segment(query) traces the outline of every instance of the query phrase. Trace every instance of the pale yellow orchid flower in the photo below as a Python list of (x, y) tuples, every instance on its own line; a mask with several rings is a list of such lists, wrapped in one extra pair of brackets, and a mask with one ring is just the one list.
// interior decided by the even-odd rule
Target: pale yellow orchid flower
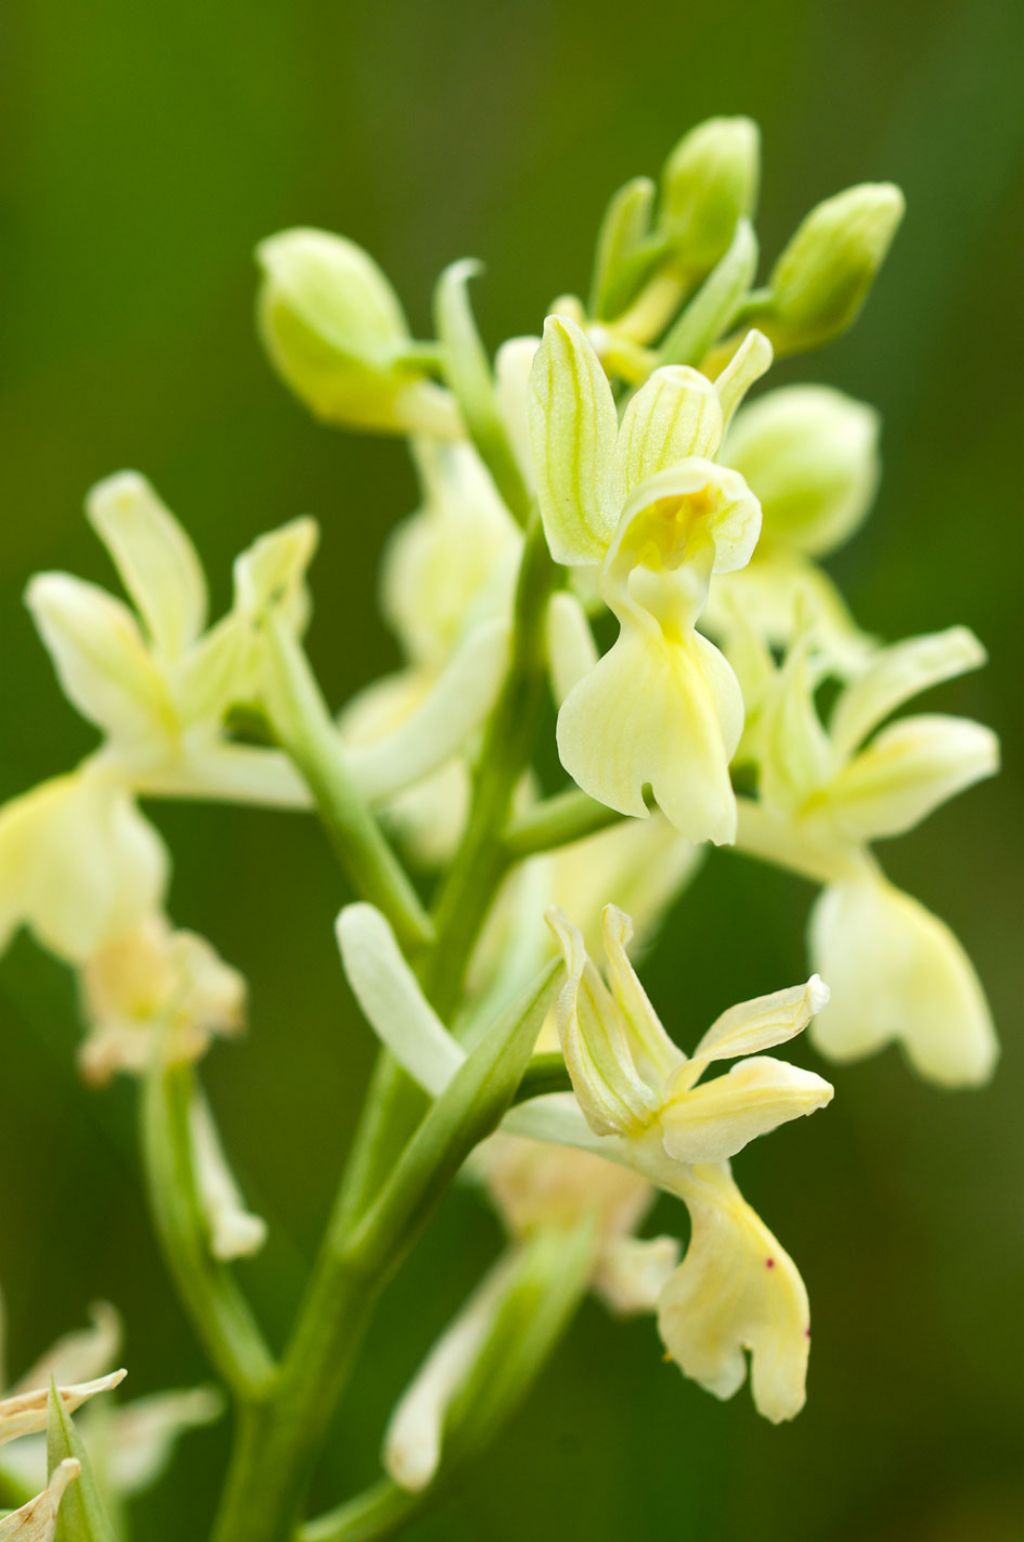
[(812, 961), (828, 975), (834, 995), (813, 1029), (817, 1044), (836, 1059), (852, 1059), (899, 1040), (917, 1071), (945, 1085), (975, 1085), (988, 1079), (997, 1057), (997, 1043), (984, 991), (966, 954), (944, 923), (885, 879), (869, 844), (908, 831), (949, 798), (998, 770), (999, 745), (990, 729), (966, 719), (938, 714), (914, 715), (880, 727), (907, 698), (984, 663), (984, 650), (967, 628), (955, 628), (881, 649), (837, 697), (826, 729), (813, 699), (822, 671), (806, 638), (793, 646), (785, 664), (764, 684), (753, 747), (759, 773), (759, 799), (740, 799), (739, 843), (743, 849), (801, 873), (824, 885), (810, 922)]
[(735, 808), (728, 767), (742, 730), (743, 703), (736, 677), (720, 652), (696, 630), (712, 574), (734, 571), (748, 562), (761, 528), (759, 503), (738, 473), (714, 463), (726, 423), (745, 390), (768, 366), (772, 350), (753, 332), (715, 384), (691, 368), (659, 368), (631, 398), (619, 426), (612, 390), (590, 341), (570, 319), (551, 316), (531, 376), (531, 436), (538, 500), (551, 553), (561, 564), (596, 567), (600, 593), (621, 624), (618, 642), (569, 693), (558, 716), (558, 746), (563, 765), (585, 792), (623, 813), (646, 817), (646, 785), (679, 832), (694, 840), (732, 841), (735, 829)]

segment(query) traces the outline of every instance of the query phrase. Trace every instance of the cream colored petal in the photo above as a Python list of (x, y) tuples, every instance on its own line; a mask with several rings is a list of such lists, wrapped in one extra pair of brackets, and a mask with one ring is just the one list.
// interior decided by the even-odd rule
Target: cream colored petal
[(991, 730), (970, 720), (940, 715), (919, 715), (897, 721), (881, 732), (840, 771), (822, 794), (821, 817), (849, 840), (868, 842), (912, 829), (940, 805), (999, 769), (999, 740)]
[(585, 611), (578, 598), (568, 590), (558, 590), (549, 601), (546, 617), (546, 638), (551, 679), (556, 703), (560, 706), (572, 689), (596, 665), (599, 655)]
[(40, 1387), (48, 1387), (51, 1379), (62, 1385), (89, 1382), (105, 1374), (118, 1356), (122, 1341), (122, 1325), (119, 1313), (109, 1302), (96, 1302), (89, 1309), (91, 1327), (64, 1335), (20, 1379), (14, 1391), (29, 1390)]
[(655, 1311), (664, 1288), (679, 1262), (680, 1245), (674, 1237), (662, 1236), (651, 1239), (640, 1239), (629, 1236), (619, 1236), (610, 1240), (601, 1253), (593, 1284), (596, 1291), (616, 1315), (636, 1315)]
[(41, 637), (50, 654), (65, 695), (84, 716), (111, 735), (132, 744), (175, 731), (176, 721), (164, 681), (153, 663), (131, 610), (97, 586), (62, 573), (43, 573), (30, 580), (25, 599)]
[(343, 908), (335, 926), (346, 976), (369, 1024), (407, 1072), (433, 1096), (440, 1095), (466, 1056), (430, 1006), (403, 955), (385, 917), (370, 904), (358, 903)]
[(990, 1077), (999, 1051), (987, 1001), (973, 966), (951, 930), (917, 901), (893, 886), (878, 872), (857, 880), (837, 883), (823, 891), (812, 913), (809, 935), (812, 960), (829, 978), (832, 1000), (816, 1021), (811, 1034), (817, 1046), (834, 1059), (844, 1061), (862, 1057), (893, 1041), (900, 1042), (918, 1073), (944, 1086), (980, 1085)]
[(204, 573), (191, 540), (144, 477), (133, 471), (123, 471), (97, 484), (87, 497), (87, 511), (90, 521), (109, 550), (123, 583), (144, 620), (157, 648), (168, 658), (175, 658), (200, 635), (206, 620), (207, 594)]
[(673, 1159), (688, 1164), (723, 1162), (735, 1155), (752, 1140), (795, 1118), (806, 1116), (825, 1106), (833, 1097), (833, 1088), (817, 1074), (770, 1057), (754, 1057), (735, 1064), (729, 1072), (672, 1096), (660, 1113), (660, 1121), (665, 1149)]
[(633, 1058), (630, 1028), (586, 952), (580, 932), (559, 912), (550, 908), (546, 917), (560, 945), (568, 976), (555, 1004), (555, 1016), (562, 1052), (580, 1105), (591, 1128), (599, 1135), (639, 1133), (648, 1124), (657, 1104), (657, 1096), (640, 1074)]
[[(49, 1387), (21, 1392), (0, 1401), (0, 1445), (17, 1438), (45, 1430), (48, 1422)], [(78, 1384), (58, 1387), (58, 1394), (64, 1407), (69, 1414), (73, 1413), (92, 1397), (114, 1389), (125, 1379), (126, 1371), (121, 1369), (103, 1377)]]
[(64, 1494), (71, 1483), (80, 1478), (81, 1464), (77, 1459), (67, 1458), (56, 1467), (45, 1490), (35, 1498), (0, 1521), (0, 1542), (54, 1542), (60, 1505)]
[(755, 1054), (789, 1041), (803, 1030), (814, 1015), (822, 1010), (829, 1000), (829, 989), (818, 975), (813, 975), (805, 984), (761, 996), (733, 1006), (719, 1016), (704, 1035), (694, 1052), (690, 1065)]
[(628, 493), (656, 473), (694, 456), (713, 460), (721, 440), (723, 419), (720, 400), (714, 385), (696, 370), (682, 365), (656, 369), (628, 403), (620, 429), (615, 453), (622, 485)]
[(649, 785), (659, 806), (679, 833), (691, 841), (731, 842), (735, 835), (735, 803), (728, 770), (742, 727), (742, 697), (734, 675), (717, 648), (694, 632), (671, 642), (652, 619), (649, 626), (626, 620), (614, 647), (568, 696), (559, 713), (556, 741), (563, 766), (586, 793), (619, 812), (643, 817), (648, 813), (643, 790)]
[(353, 743), (347, 752), (349, 768), (364, 796), (373, 802), (383, 802), (435, 772), (459, 752), (490, 711), (504, 676), (508, 654), (509, 632), (504, 621), (492, 621), (476, 628), (465, 640), (429, 691), (391, 732), (366, 744)]
[(838, 755), (849, 755), (887, 717), (907, 700), (938, 684), (983, 665), (986, 661), (985, 651), (973, 633), (965, 627), (953, 627), (943, 632), (909, 639), (876, 653), (861, 674), (842, 692), (831, 718), (830, 731)]
[(652, 1087), (660, 1085), (685, 1058), (664, 1029), (625, 951), (633, 937), (632, 919), (615, 905), (606, 905), (602, 912), (602, 931), (609, 987), (629, 1030), (631, 1055), (642, 1078)]
[(114, 1412), (110, 1421), (109, 1479), (112, 1487), (120, 1494), (133, 1495), (151, 1487), (166, 1472), (177, 1440), (190, 1430), (203, 1427), (221, 1418), (225, 1405), (224, 1396), (212, 1386), (183, 1390), (171, 1390), (134, 1400)]
[(450, 1404), (474, 1362), (491, 1329), (513, 1267), (511, 1254), (491, 1270), (435, 1345), (394, 1409), (385, 1434), (382, 1462), (393, 1481), (407, 1491), (418, 1492), (429, 1485), (440, 1463), (445, 1421)]
[(551, 315), (545, 324), (543, 341), (534, 361), (530, 384), (530, 436), (538, 499), (549, 546), (557, 562), (573, 565), (599, 562), (604, 557), (619, 514), (621, 494), (614, 477), (614, 456), (618, 425), (612, 392), (594, 349), (574, 321)]
[(747, 627), (767, 644), (786, 649), (801, 636), (809, 636), (816, 650), (841, 678), (862, 672), (875, 649), (874, 641), (859, 629), (838, 589), (828, 575), (800, 553), (761, 542), (749, 566), (740, 571), (715, 578), (700, 623), (712, 636), (733, 639), (738, 615)]
[(804, 1405), (810, 1329), (807, 1294), (796, 1266), (738, 1191), (726, 1168), (698, 1168), (692, 1173), (684, 1195), (693, 1221), (691, 1239), (684, 1261), (662, 1291), (658, 1313), (659, 1330), (669, 1353), (684, 1372), (720, 1399), (732, 1397), (747, 1378), (746, 1350), (751, 1354), (751, 1382), (755, 1407), (773, 1423), (794, 1417)]
[(261, 1250), (267, 1239), (267, 1224), (263, 1219), (247, 1210), (240, 1190), (228, 1163), (211, 1110), (204, 1096), (197, 1094), (192, 1101), (191, 1125), (197, 1184), (207, 1223), (210, 1253), (218, 1260), (229, 1261), (251, 1256)]

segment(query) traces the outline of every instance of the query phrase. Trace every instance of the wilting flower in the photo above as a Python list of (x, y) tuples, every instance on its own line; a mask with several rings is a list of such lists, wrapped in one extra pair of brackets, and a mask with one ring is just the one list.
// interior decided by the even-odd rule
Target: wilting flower
[[(99, 1393), (114, 1389), (124, 1378), (124, 1371), (110, 1372), (121, 1345), (121, 1321), (115, 1310), (104, 1302), (91, 1308), (92, 1325), (62, 1337), (38, 1360), (13, 1389), (13, 1395), (0, 1402), (0, 1409), (27, 1400), (31, 1405), (30, 1426), (18, 1431), (27, 1437), (5, 1448), (0, 1459), (5, 1470), (29, 1486), (43, 1482), (47, 1468), (44, 1434), (48, 1418), (48, 1391), (51, 1379), (59, 1385), (66, 1410), (71, 1414), (87, 1404), (78, 1421), (87, 1440), (91, 1462), (104, 1487), (125, 1495), (139, 1492), (157, 1480), (166, 1468), (179, 1435), (219, 1417), (223, 1409), (223, 1396), (210, 1387), (157, 1393), (120, 1405), (91, 1400)], [(0, 1322), (0, 1357), (3, 1349), (3, 1334)], [(0, 1432), (0, 1443), (10, 1438)], [(33, 1535), (14, 1531), (11, 1536)]]
[(60, 1505), (67, 1488), (81, 1476), (81, 1464), (76, 1458), (67, 1458), (56, 1466), (44, 1490), (23, 1506), (0, 1520), (0, 1542), (54, 1542)]
[(743, 708), (739, 685), (721, 653), (695, 630), (712, 573), (733, 572), (749, 560), (760, 530), (760, 507), (740, 474), (714, 463), (727, 419), (747, 387), (767, 368), (771, 349), (754, 333), (715, 384), (692, 368), (659, 368), (629, 402), (620, 428), (612, 392), (592, 346), (571, 320), (549, 316), (532, 375), (531, 431), (537, 491), (548, 542), (557, 562), (596, 567), (601, 595), (621, 624), (617, 643), (567, 696), (557, 720), (561, 762), (585, 792), (623, 813), (646, 816), (646, 785), (679, 832), (694, 840), (731, 841), (735, 830), (735, 805), (727, 769), (742, 730)]
[(855, 1058), (898, 1039), (920, 1073), (948, 1085), (975, 1084), (989, 1076), (998, 1050), (987, 1004), (973, 967), (947, 926), (886, 880), (868, 848), (871, 842), (908, 831), (953, 795), (997, 771), (998, 739), (988, 728), (965, 719), (940, 714), (916, 715), (879, 727), (907, 698), (985, 662), (982, 647), (965, 627), (882, 648), (837, 697), (826, 730), (814, 704), (821, 663), (805, 641), (798, 642), (769, 683), (759, 715), (753, 749), (759, 770), (759, 798), (740, 800), (740, 846), (825, 884), (810, 921), (813, 962), (828, 974), (833, 1000), (814, 1027), (820, 1048), (839, 1059)]

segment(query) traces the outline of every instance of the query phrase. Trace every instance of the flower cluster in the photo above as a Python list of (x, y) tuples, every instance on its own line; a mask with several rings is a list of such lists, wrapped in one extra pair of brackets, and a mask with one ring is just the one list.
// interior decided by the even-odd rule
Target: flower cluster
[[(600, 231), (589, 297), (561, 296), (536, 330), (487, 355), (468, 300), (473, 264), (457, 263), (438, 280), (435, 339), (417, 340), (383, 271), (352, 240), (310, 229), (284, 231), (260, 245), (259, 330), (281, 379), (325, 424), (407, 437), (422, 498), (383, 552), (381, 603), (403, 663), (336, 710), (325, 702), (303, 647), (317, 524), (301, 517), (257, 539), (235, 562), (232, 607), (211, 624), (205, 575), (189, 536), (140, 475), (121, 472), (92, 491), (86, 513), (113, 562), (125, 599), (60, 572), (32, 579), (27, 604), (68, 699), (101, 735), (86, 761), (0, 809), (0, 944), (22, 926), (77, 972), (86, 1029), (80, 1069), (94, 1087), (123, 1071), (140, 1079), (150, 1202), (170, 1266), (213, 1362), (246, 1414), (218, 1542), (277, 1542), (297, 1524), (303, 1487), (354, 1348), (349, 1340), (455, 1172), (463, 1166), (489, 1194), (508, 1245), (415, 1374), (385, 1433), (383, 1461), (404, 1507), (478, 1450), (539, 1372), (582, 1294), (593, 1289), (615, 1313), (653, 1312), (669, 1359), (716, 1397), (731, 1397), (749, 1376), (756, 1408), (774, 1422), (803, 1407), (810, 1338), (809, 1300), (797, 1267), (738, 1191), (729, 1163), (756, 1138), (828, 1104), (834, 1088), (818, 1074), (770, 1054), (814, 1022), (813, 1045), (839, 1062), (900, 1040), (914, 1069), (945, 1086), (980, 1084), (993, 1070), (997, 1044), (981, 984), (951, 931), (883, 875), (873, 849), (998, 767), (997, 739), (980, 724), (933, 713), (888, 720), (912, 697), (983, 663), (982, 647), (965, 627), (889, 644), (863, 632), (820, 563), (866, 518), (879, 480), (879, 418), (870, 408), (821, 385), (791, 385), (748, 397), (774, 362), (834, 338), (856, 318), (901, 219), (903, 198), (891, 185), (854, 187), (811, 210), (759, 285), (753, 214), (759, 176), (758, 131), (747, 119), (714, 119), (683, 137), (656, 183), (637, 177), (612, 197)], [(346, 977), (385, 1051), (306, 1306), (279, 1365), (227, 1265), (263, 1246), (268, 1227), (244, 1205), (198, 1075), (202, 1056), (243, 1029), (247, 983), (204, 939), (169, 920), (170, 854), (139, 802), (163, 797), (231, 801), (318, 813), (356, 894), (336, 923)], [(726, 1009), (687, 1056), (661, 1025), (627, 951), (649, 945), (712, 846), (732, 846), (820, 885), (810, 924), (811, 979)], [(0, 1441), (51, 1426), (50, 1486), (0, 1526), (0, 1536), (50, 1539), (64, 1488), (94, 1480), (77, 1449), (54, 1465), (54, 1415), (107, 1388), (117, 1325), (104, 1310), (91, 1337), (65, 1342), (0, 1408)], [(204, 1394), (171, 1394), (85, 1427), (109, 1492), (130, 1491), (158, 1472), (174, 1432), (214, 1412)], [(643, 1231), (659, 1192), (683, 1201), (691, 1219), (688, 1245)], [(373, 1536), (373, 1504), (317, 1521), (316, 1537)], [(554, 787), (543, 738), (550, 704), (563, 782)]]

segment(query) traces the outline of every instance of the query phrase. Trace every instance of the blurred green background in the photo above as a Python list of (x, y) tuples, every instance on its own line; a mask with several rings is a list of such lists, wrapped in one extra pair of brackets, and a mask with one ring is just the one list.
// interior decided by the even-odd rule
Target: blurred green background
[[(985, 0), (667, 3), (243, 0), (7, 0), (2, 17), (0, 460), (4, 510), (0, 554), (0, 792), (6, 796), (73, 762), (92, 736), (63, 704), (19, 598), (32, 571), (59, 566), (108, 582), (107, 565), (80, 514), (91, 481), (123, 465), (142, 467), (193, 531), (223, 603), (231, 558), (256, 532), (306, 510), (323, 522), (310, 650), (337, 702), (397, 659), (374, 608), (374, 567), (386, 530), (412, 505), (413, 481), (401, 448), (317, 429), (270, 375), (253, 336), (251, 250), (259, 237), (296, 222), (344, 230), (378, 255), (423, 331), (436, 270), (467, 252), (488, 263), (477, 301), (490, 339), (536, 328), (551, 296), (582, 285), (605, 196), (629, 174), (654, 171), (680, 131), (712, 112), (749, 112), (764, 127), (762, 250), (769, 259), (810, 203), (855, 180), (893, 178), (906, 188), (910, 212), (877, 292), (853, 334), (784, 375), (833, 382), (883, 410), (886, 480), (870, 525), (834, 565), (863, 624), (891, 637), (965, 621), (992, 649), (991, 667), (933, 699), (999, 727), (1007, 769), (884, 853), (891, 873), (953, 924), (988, 982), (1005, 1046), (998, 1078), (985, 1092), (948, 1096), (913, 1081), (895, 1052), (841, 1073), (829, 1114), (759, 1145), (736, 1164), (742, 1186), (803, 1267), (816, 1320), (809, 1407), (792, 1427), (759, 1422), (745, 1393), (720, 1406), (665, 1365), (650, 1321), (618, 1327), (588, 1304), (537, 1393), (455, 1502), (413, 1530), (426, 1539), (660, 1538), (1010, 1542), (1024, 1536), (1024, 1257), (1021, 988), (1021, 309), (1022, 9)], [(176, 852), (172, 914), (209, 935), (252, 978), (252, 1034), (208, 1061), (208, 1081), (249, 1196), (272, 1220), (274, 1243), (247, 1280), (273, 1333), (284, 1329), (349, 1137), (373, 1050), (340, 976), (329, 925), (344, 891), (311, 820), (162, 805), (154, 813)], [(203, 1378), (205, 1367), (161, 1271), (138, 1194), (131, 1085), (87, 1095), (74, 1076), (75, 1008), (70, 980), (22, 938), (0, 967), (0, 1261), (16, 1370), (103, 1295), (124, 1309), (134, 1391)], [(802, 977), (807, 887), (724, 854), (714, 858), (673, 916), (649, 971), (650, 989), (686, 1043), (728, 1002)], [(460, 1191), (385, 1301), (318, 1487), (323, 1500), (372, 1477), (381, 1425), (406, 1375), (497, 1244), (497, 1227)], [(228, 1433), (190, 1436), (168, 1487), (139, 1507), (139, 1542), (205, 1538)]]

